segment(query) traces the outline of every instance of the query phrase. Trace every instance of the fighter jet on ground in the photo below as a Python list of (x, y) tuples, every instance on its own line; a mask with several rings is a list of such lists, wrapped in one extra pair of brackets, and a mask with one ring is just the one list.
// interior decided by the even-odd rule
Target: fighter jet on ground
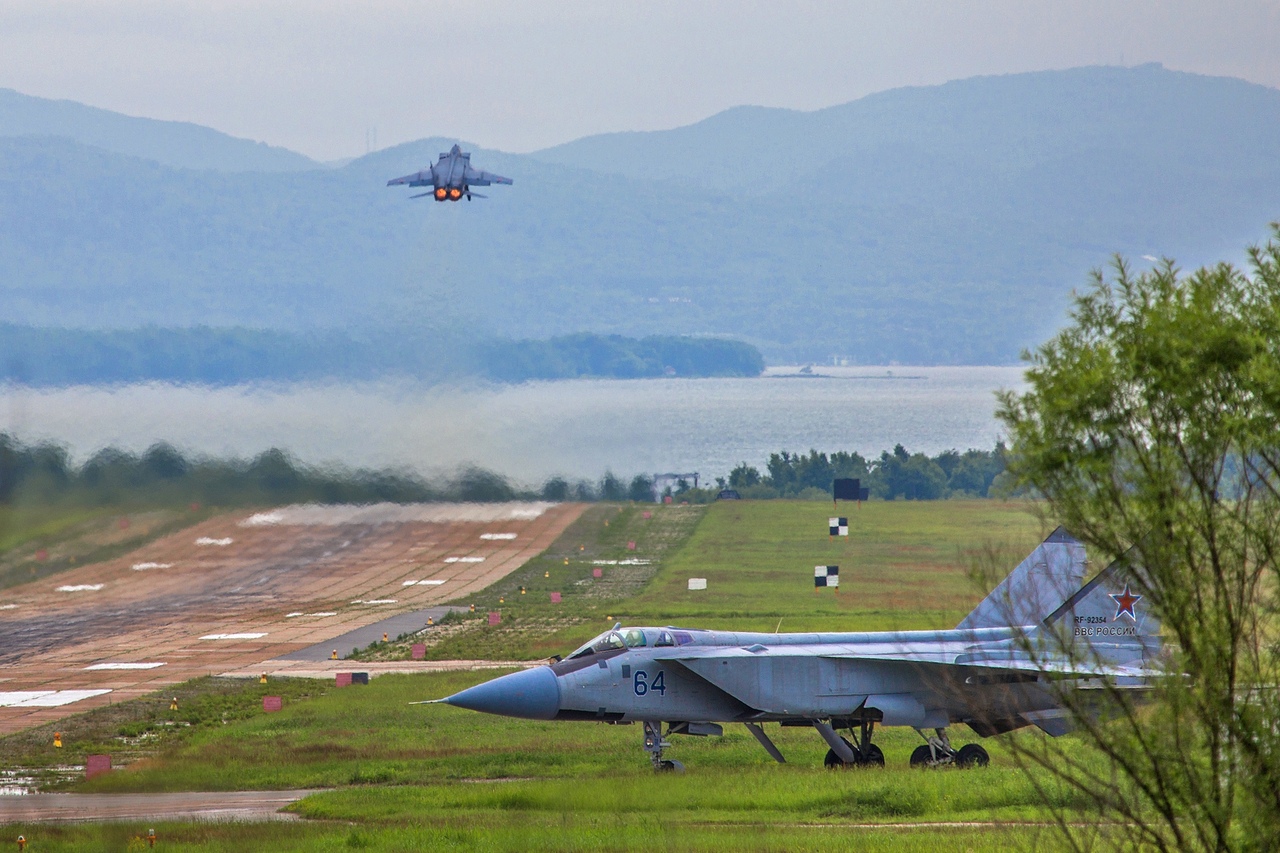
[(491, 184), (513, 184), (512, 179), (473, 168), (470, 163), (470, 153), (463, 152), (456, 143), (448, 152), (442, 152), (436, 164), (416, 173), (388, 181), (388, 186), (405, 185), (412, 187), (433, 186), (433, 191), (411, 196), (417, 198), (431, 195), (438, 201), (456, 201), (465, 196), (469, 200), (473, 197), (486, 197), (471, 191), (471, 186), (487, 186)]
[[(983, 738), (1033, 724), (1053, 736), (1065, 734), (1073, 726), (1055, 691), (1106, 678), (1121, 686), (1143, 689), (1157, 669), (1161, 627), (1133, 591), (1134, 573), (1119, 560), (1082, 587), (1086, 566), (1083, 545), (1058, 528), (953, 630), (864, 633), (739, 633), (666, 627), (614, 627), (560, 661), (500, 677), (435, 702), (494, 714), (542, 720), (574, 720), (643, 725), (645, 748), (657, 770), (683, 769), (679, 762), (663, 760), (667, 734), (722, 735), (724, 723), (742, 723), (777, 762), (786, 761), (760, 724), (814, 727), (828, 745), (826, 767), (884, 766), (884, 755), (872, 741), (875, 726), (912, 726), (926, 741), (911, 754), (910, 765), (986, 765), (989, 755), (978, 743), (954, 747), (945, 729), (962, 722)], [(847, 727), (854, 742), (836, 734)]]

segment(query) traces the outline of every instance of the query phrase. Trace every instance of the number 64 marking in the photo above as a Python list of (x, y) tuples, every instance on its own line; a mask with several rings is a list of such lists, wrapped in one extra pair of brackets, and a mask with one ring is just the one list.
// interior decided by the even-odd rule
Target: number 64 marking
[(665, 691), (664, 674), (662, 670), (658, 670), (651, 683), (647, 681), (648, 677), (646, 671), (642, 670), (638, 670), (634, 672), (633, 685), (633, 689), (636, 696), (644, 696), (651, 691), (658, 693), (660, 695), (665, 695)]

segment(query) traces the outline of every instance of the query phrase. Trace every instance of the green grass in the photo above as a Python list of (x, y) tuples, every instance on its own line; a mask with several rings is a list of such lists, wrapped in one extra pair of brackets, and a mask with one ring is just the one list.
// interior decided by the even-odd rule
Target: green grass
[[(208, 510), (148, 507), (126, 512), (117, 507), (99, 508), (54, 505), (44, 506), (10, 504), (0, 506), (0, 589), (38, 580), (78, 566), (108, 560), (129, 552), (149, 542), (206, 519), (214, 513)], [(37, 557), (37, 552), (44, 550), (43, 560)]]
[(218, 823), (138, 822), (115, 825), (52, 825), (0, 828), (7, 840), (24, 831), (31, 853), (79, 853), (86, 850), (146, 851), (145, 832), (154, 826), (159, 840), (155, 850), (230, 853), (268, 850), (277, 853), (332, 853), (362, 850), (377, 853), (416, 853), (427, 850), (523, 851), (813, 851), (884, 853), (941, 853), (945, 851), (983, 851), (1058, 849), (1049, 838), (1037, 845), (1045, 830), (1025, 827), (951, 827), (903, 828), (748, 824), (735, 826), (713, 826), (670, 820), (659, 814), (638, 819), (623, 815), (532, 815), (520, 811), (477, 816), (470, 813), (414, 819), (404, 824), (376, 826), (323, 823)]
[[(828, 505), (800, 501), (724, 502), (712, 506), (686, 546), (667, 562), (649, 589), (620, 607), (629, 622), (762, 631), (782, 631), (952, 628), (983, 596), (967, 575), (972, 561), (993, 550), (1003, 554), (1007, 573), (1046, 535), (1026, 504), (975, 500), (921, 502), (871, 502), (858, 506), (842, 505), (837, 514)], [(840, 591), (813, 589), (814, 565), (840, 565)], [(838, 514), (850, 518), (850, 536), (830, 538), (827, 533), (828, 517)], [(688, 591), (689, 577), (706, 577), (706, 591)]]
[[(905, 761), (919, 739), (911, 732), (891, 728), (877, 737), (891, 765), (883, 771), (826, 771), (821, 765), (826, 746), (812, 729), (768, 727), (790, 763), (777, 766), (741, 726), (728, 726), (723, 738), (676, 738), (671, 754), (689, 765), (685, 776), (654, 775), (641, 748), (641, 727), (510, 720), (443, 706), (408, 706), (408, 701), (442, 696), (492, 676), (492, 672), (381, 676), (367, 686), (319, 690), (271, 715), (257, 711), (262, 685), (241, 684), (241, 699), (222, 693), (200, 705), (205, 713), (186, 731), (161, 745), (156, 754), (117, 772), (75, 785), (75, 790), (100, 792), (304, 788), (332, 788), (293, 806), (306, 825), (205, 828), (176, 823), (160, 828), (168, 849), (312, 849), (343, 849), (349, 842), (377, 850), (408, 850), (427, 843), (493, 850), (535, 849), (826, 850), (857, 846), (875, 850), (960, 850), (1018, 846), (1035, 827), (1012, 831), (987, 827), (869, 829), (855, 825), (884, 823), (1047, 822), (1047, 815), (1026, 776), (1013, 764), (1000, 739), (987, 742), (993, 765), (981, 771), (911, 771)], [(67, 849), (122, 829), (11, 827), (0, 832), (50, 833), (46, 849)], [(1058, 805), (1077, 805), (1064, 795)]]

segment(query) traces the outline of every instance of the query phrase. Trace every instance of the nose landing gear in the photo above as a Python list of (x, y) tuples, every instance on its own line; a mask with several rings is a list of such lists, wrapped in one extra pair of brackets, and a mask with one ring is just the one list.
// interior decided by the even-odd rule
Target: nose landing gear
[(661, 723), (645, 721), (643, 725), (644, 735), (644, 749), (648, 753), (655, 772), (667, 772), (684, 773), (685, 767), (681, 762), (673, 760), (666, 760), (662, 758), (663, 750), (671, 745), (669, 742), (665, 741), (662, 735)]

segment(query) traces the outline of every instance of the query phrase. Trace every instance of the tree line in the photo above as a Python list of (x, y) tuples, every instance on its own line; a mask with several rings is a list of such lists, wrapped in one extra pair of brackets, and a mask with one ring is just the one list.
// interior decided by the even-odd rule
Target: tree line
[[(642, 473), (626, 479), (608, 471), (597, 480), (554, 476), (535, 487), (523, 486), (496, 472), (473, 466), (434, 480), (414, 472), (392, 469), (371, 470), (305, 465), (286, 451), (274, 447), (248, 459), (187, 455), (163, 441), (138, 454), (111, 447), (101, 449), (80, 465), (74, 464), (66, 447), (52, 442), (29, 444), (0, 432), (0, 504), (138, 505), (197, 502), (218, 506), (253, 505), (292, 502), (346, 503), (458, 501), (481, 502), (517, 500), (650, 502), (655, 499), (653, 477)], [(722, 489), (733, 488), (744, 498), (829, 499), (835, 477), (858, 477), (876, 499), (930, 500), (951, 497), (987, 497), (1007, 494), (1003, 479), (1007, 450), (1000, 443), (992, 450), (945, 451), (934, 457), (909, 453), (900, 445), (871, 461), (854, 452), (794, 454), (786, 451), (771, 454), (764, 474), (743, 462), (713, 487), (694, 488), (692, 483), (679, 483), (667, 493), (695, 504), (715, 500)]]
[(1009, 452), (1001, 441), (991, 450), (968, 449), (962, 453), (952, 448), (931, 457), (923, 453), (911, 453), (900, 444), (870, 460), (856, 452), (841, 451), (828, 454), (811, 449), (807, 455), (783, 451), (771, 454), (763, 472), (744, 462), (733, 469), (727, 478), (716, 478), (718, 487), (735, 489), (743, 498), (830, 498), (833, 480), (840, 478), (858, 478), (874, 499), (936, 500), (951, 497), (1003, 497), (1012, 493), (1012, 485), (1005, 473)]
[(597, 377), (604, 378), (757, 376), (765, 369), (762, 355), (752, 344), (727, 339), (680, 336), (630, 337), (581, 333), (540, 340), (480, 339), (445, 328), (381, 329), (350, 332), (331, 330), (295, 331), (211, 327), (110, 329), (104, 330), (53, 328), (0, 324), (0, 380), (35, 386), (157, 381), (222, 385), (261, 381), (362, 380), (397, 374), (427, 381), (474, 378), (502, 382)]

